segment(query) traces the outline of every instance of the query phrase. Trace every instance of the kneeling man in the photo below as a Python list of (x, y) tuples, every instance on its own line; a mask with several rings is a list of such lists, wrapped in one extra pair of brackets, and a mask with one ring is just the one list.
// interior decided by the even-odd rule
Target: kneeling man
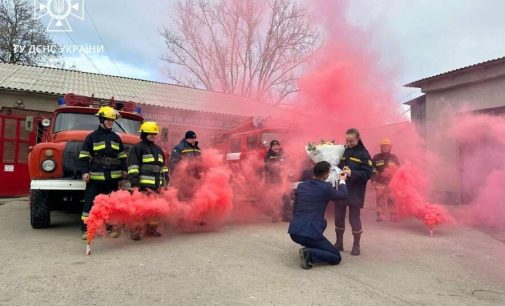
[(325, 161), (316, 163), (313, 169), (313, 178), (305, 181), (299, 184), (295, 192), (295, 198), (293, 218), (290, 224), (288, 232), (290, 234), (293, 241), (303, 246), (299, 252), (301, 263), (301, 267), (305, 269), (310, 269), (313, 263), (324, 262), (335, 265), (340, 263), (341, 259), (340, 253), (328, 239), (322, 235), (327, 225), (327, 222), (324, 216), (329, 200), (341, 200), (347, 198), (347, 190), (345, 182), (348, 176), (344, 173), (341, 174), (338, 189), (334, 189), (330, 183), (325, 181), (328, 177), (330, 173), (331, 165)]

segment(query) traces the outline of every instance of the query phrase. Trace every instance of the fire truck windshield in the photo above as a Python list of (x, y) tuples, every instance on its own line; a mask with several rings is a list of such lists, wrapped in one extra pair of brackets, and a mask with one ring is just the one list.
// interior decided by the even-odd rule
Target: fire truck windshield
[(265, 132), (260, 136), (262, 137), (261, 140), (264, 144), (265, 145), (269, 145), (272, 140), (277, 140), (281, 142), (282, 145), (285, 136), (278, 132)]
[[(55, 133), (63, 131), (72, 130), (95, 130), (98, 125), (98, 119), (95, 115), (91, 114), (75, 113), (59, 113), (56, 118), (54, 124), (54, 131)], [(117, 121), (118, 124), (114, 124), (112, 130), (117, 133), (137, 134), (141, 123), (140, 121), (124, 118), (119, 118)]]

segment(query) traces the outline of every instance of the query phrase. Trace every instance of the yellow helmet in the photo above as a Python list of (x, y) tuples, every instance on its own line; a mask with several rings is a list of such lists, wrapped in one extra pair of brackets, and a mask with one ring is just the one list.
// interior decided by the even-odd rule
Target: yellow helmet
[(139, 132), (153, 134), (158, 134), (159, 132), (159, 127), (157, 123), (153, 121), (145, 121), (141, 126)]
[(116, 120), (119, 116), (119, 115), (118, 111), (113, 108), (109, 106), (102, 106), (97, 113), (96, 116), (103, 118), (112, 120)]
[(392, 143), (390, 139), (388, 138), (383, 138), (381, 141), (380, 145), (382, 146), (383, 145), (392, 145)]

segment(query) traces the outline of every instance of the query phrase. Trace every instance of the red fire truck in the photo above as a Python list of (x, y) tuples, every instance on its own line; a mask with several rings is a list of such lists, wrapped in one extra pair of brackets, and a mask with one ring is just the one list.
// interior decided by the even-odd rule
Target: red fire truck
[[(217, 149), (224, 154), (226, 160), (233, 171), (241, 171), (241, 162), (245, 160), (249, 157), (257, 158), (263, 160), (272, 140), (278, 140), (281, 144), (286, 145), (291, 138), (295, 130), (293, 126), (278, 119), (269, 118), (265, 119), (257, 118), (252, 118), (233, 128), (220, 133), (214, 136), (212, 141), (213, 147)], [(293, 202), (293, 192), (288, 196), (282, 197), (282, 214), (282, 219), (288, 222), (291, 218)], [(249, 200), (253, 202), (259, 201), (260, 194), (252, 196)], [(276, 222), (278, 216), (272, 216), (272, 220)], [(297, 182), (293, 182), (293, 187), (296, 187)]]
[(98, 126), (98, 120), (95, 115), (99, 107), (107, 105), (113, 107), (118, 110), (121, 116), (114, 125), (113, 130), (119, 134), (125, 145), (127, 153), (132, 146), (139, 141), (137, 133), (143, 119), (140, 115), (135, 103), (130, 101), (122, 101), (99, 99), (71, 94), (67, 94), (58, 100), (59, 108), (55, 111), (51, 120), (45, 118), (41, 122), (41, 141), (31, 149), (28, 159), (28, 166), (31, 180), (30, 187), (30, 194), (31, 224), (33, 228), (44, 228), (49, 226), (51, 221), (50, 215), (52, 210), (82, 210), (84, 197), (85, 183), (81, 180), (80, 163), (78, 156), (85, 137)]
[(289, 139), (289, 135), (293, 133), (293, 127), (288, 124), (270, 118), (264, 119), (256, 117), (245, 121), (245, 122), (233, 128), (220, 133), (214, 136), (212, 142), (212, 146), (225, 154), (226, 158), (229, 162), (244, 160), (247, 156), (256, 155), (262, 159), (269, 147), (270, 142), (275, 139), (283, 143)]

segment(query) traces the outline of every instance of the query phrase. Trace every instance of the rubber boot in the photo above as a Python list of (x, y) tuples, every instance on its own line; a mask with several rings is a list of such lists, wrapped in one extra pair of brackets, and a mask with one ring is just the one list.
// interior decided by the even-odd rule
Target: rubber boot
[(336, 243), (334, 245), (335, 248), (340, 251), (344, 251), (343, 244), (343, 239), (344, 231), (340, 230), (335, 230), (336, 234)]
[(157, 231), (157, 227), (159, 226), (152, 224), (148, 224), (146, 227), (146, 234), (149, 236), (155, 237), (159, 237), (163, 235)]
[(81, 226), (82, 236), (81, 235), (82, 240), (87, 240), (87, 227), (86, 223), (82, 222)]
[(111, 225), (106, 225), (107, 232), (107, 236), (110, 238), (116, 238), (120, 237), (120, 233), (121, 234), (119, 229)]
[(141, 228), (135, 228), (131, 230), (130, 234), (130, 238), (131, 240), (138, 241), (142, 239), (141, 236)]
[(353, 233), (354, 238), (353, 247), (351, 253), (351, 255), (356, 256), (360, 255), (360, 243), (361, 233)]

